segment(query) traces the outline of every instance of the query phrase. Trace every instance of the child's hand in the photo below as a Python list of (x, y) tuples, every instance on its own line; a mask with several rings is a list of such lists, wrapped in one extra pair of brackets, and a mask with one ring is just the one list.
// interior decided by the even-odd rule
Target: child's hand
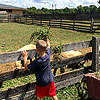
[(28, 69), (27, 64), (27, 51), (25, 50), (24, 49), (21, 53), (24, 58), (24, 66), (26, 70)]
[(23, 57), (27, 57), (27, 51), (25, 50), (24, 49), (21, 53)]
[(51, 40), (47, 39), (47, 48), (50, 48), (50, 41)]

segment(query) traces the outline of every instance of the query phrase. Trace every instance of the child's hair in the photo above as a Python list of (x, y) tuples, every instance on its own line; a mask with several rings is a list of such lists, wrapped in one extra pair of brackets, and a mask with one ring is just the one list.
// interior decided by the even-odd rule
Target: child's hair
[(40, 51), (45, 51), (47, 47), (47, 43), (43, 40), (38, 40), (36, 44), (36, 48)]

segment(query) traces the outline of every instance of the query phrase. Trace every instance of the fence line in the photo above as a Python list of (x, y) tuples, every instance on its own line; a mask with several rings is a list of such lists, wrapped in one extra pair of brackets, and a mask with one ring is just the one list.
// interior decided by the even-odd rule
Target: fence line
[[(30, 97), (30, 98), (34, 97), (34, 91), (35, 83), (29, 83), (24, 85), (23, 85), (12, 88), (11, 88), (4, 90), (0, 90), (0, 100), (3, 99), (8, 100), (8, 99), (12, 100), (16, 99), (17, 100), (25, 100)], [(93, 67), (89, 66), (86, 68), (82, 68), (68, 72), (64, 73), (54, 77), (54, 78), (56, 89), (60, 89), (67, 86), (81, 81), (85, 73), (86, 73), (93, 69), (95, 65), (94, 64), (96, 63), (93, 63), (92, 66)], [(96, 59), (92, 59), (93, 53), (91, 53), (96, 51), (94, 49), (94, 51), (87, 53), (81, 56), (78, 56), (67, 59), (64, 59), (57, 63), (59, 64), (55, 65), (53, 65), (55, 66), (51, 68), (53, 69), (60, 68), (61, 66), (61, 68), (67, 65), (75, 63), (82, 61), (90, 60), (94, 60)], [(15, 70), (1, 74), (0, 77), (0, 82), (7, 81), (5, 80), (10, 80), (12, 79), (21, 77), (33, 74), (35, 72), (26, 71), (22, 71), (19, 69), (15, 69)], [(95, 41), (96, 41), (96, 38), (94, 37), (93, 36), (92, 40), (88, 41), (79, 42), (67, 44), (63, 46), (63, 51), (66, 51), (74, 49), (79, 49), (88, 48), (93, 46)], [(23, 57), (21, 56), (21, 52), (19, 51), (15, 52), (0, 54), (0, 64), (1, 64), (5, 63), (19, 60), (23, 60)], [(36, 50), (28, 50), (28, 59), (32, 59), (31, 58), (35, 57), (36, 52), (34, 51)], [(93, 54), (97, 55), (97, 53), (95, 53)], [(99, 42), (98, 44), (100, 44)], [(21, 98), (23, 99), (20, 99)]]
[[(91, 16), (89, 20), (80, 20), (79, 18), (75, 18), (75, 15), (74, 14), (70, 15), (67, 16), (67, 15), (60, 16), (60, 14), (58, 18), (54, 17), (53, 18), (51, 15), (46, 16), (48, 15), (42, 15), (40, 14), (39, 16), (39, 14), (31, 16), (29, 15), (25, 16), (21, 16), (12, 14), (13, 15), (0, 16), (0, 22), (15, 22), (27, 24), (43, 25), (47, 24), (48, 25), (52, 27), (57, 27), (67, 29), (79, 31), (94, 33), (94, 32), (98, 32), (99, 29), (100, 31), (100, 21), (98, 20), (99, 21), (94, 21), (94, 20)], [(52, 17), (50, 17), (48, 16), (50, 16)]]
[(69, 20), (59, 19), (36, 19), (32, 17), (28, 16), (26, 17), (20, 17), (16, 18), (16, 22), (27, 24), (43, 25), (46, 25), (44, 24), (51, 26), (51, 27), (55, 27), (67, 29), (79, 31), (88, 32), (93, 33), (100, 29), (100, 28), (97, 28), (100, 26), (100, 22), (94, 21), (93, 18), (89, 21), (75, 20), (76, 19), (71, 20), (73, 19)]

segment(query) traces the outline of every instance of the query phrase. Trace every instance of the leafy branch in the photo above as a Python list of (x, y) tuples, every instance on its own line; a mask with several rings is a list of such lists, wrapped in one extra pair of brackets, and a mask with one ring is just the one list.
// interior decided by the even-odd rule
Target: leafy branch
[[(47, 38), (47, 36), (49, 40), (51, 35), (50, 32), (50, 27), (46, 26), (42, 26), (42, 29), (39, 30), (32, 33), (30, 38), (29, 45), (32, 41), (36, 42), (38, 40), (45, 40), (46, 42)], [(44, 29), (43, 30), (43, 28), (44, 28)]]
[(52, 47), (53, 57), (53, 63), (57, 63), (56, 64), (61, 60), (61, 55), (60, 55), (62, 51), (62, 45), (60, 43), (59, 45)]

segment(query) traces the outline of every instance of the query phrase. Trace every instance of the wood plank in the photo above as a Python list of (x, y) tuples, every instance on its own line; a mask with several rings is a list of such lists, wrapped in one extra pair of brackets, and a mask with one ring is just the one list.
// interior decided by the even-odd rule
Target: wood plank
[[(64, 26), (64, 24), (60, 27), (65, 29), (69, 29), (73, 30), (73, 26), (74, 28), (74, 30), (79, 31), (86, 32), (90, 32), (90, 28), (86, 27), (88, 28), (80, 27), (76, 27), (76, 24), (75, 26), (72, 25)], [(67, 24), (66, 23), (66, 25), (67, 25)]]
[(93, 25), (93, 27), (98, 26), (96, 27), (100, 26), (100, 25)]
[(61, 81), (57, 83), (55, 83), (55, 88), (58, 90), (70, 85), (77, 83), (81, 81), (83, 77), (83, 75), (79, 75), (81, 76), (74, 77), (70, 79), (67, 79), (63, 81)]
[(42, 24), (45, 24), (50, 22), (42, 22)]
[(20, 71), (19, 69), (15, 69), (15, 70), (4, 73), (0, 75), (0, 82), (12, 79), (21, 77), (33, 74), (33, 72), (25, 71)]
[(100, 72), (100, 64), (98, 64), (98, 72)]
[(68, 23), (64, 24), (66, 23), (62, 23), (62, 26), (65, 25), (73, 26), (73, 23), (67, 24)]
[(92, 41), (90, 40), (91, 41), (86, 41), (73, 43), (68, 44), (64, 45), (63, 46), (63, 51), (69, 51), (74, 49), (78, 50), (76, 49), (81, 49), (91, 47), (92, 45)]
[(78, 27), (74, 26), (75, 31), (76, 30), (79, 30), (82, 31), (80, 30), (87, 31), (87, 30), (90, 31), (90, 28), (86, 27), (88, 28), (81, 27)]
[(99, 45), (100, 39), (96, 37), (93, 36), (92, 39), (92, 45), (93, 43), (92, 48), (92, 69), (95, 73), (95, 71), (99, 71), (98, 66), (99, 68)]
[(9, 98), (10, 97), (15, 96), (19, 94), (26, 93), (27, 92), (35, 89), (35, 84), (37, 83), (30, 83), (20, 86), (12, 88), (8, 88), (10, 89), (0, 91), (0, 100), (3, 99)]
[(11, 97), (10, 97), (5, 100), (35, 100), (36, 95), (35, 97), (35, 91), (33, 90), (25, 93), (24, 93)]
[(54, 22), (61, 23), (61, 20), (51, 20), (51, 22)]
[(61, 81), (63, 81), (67, 79), (76, 78), (74, 77), (78, 76), (88, 73), (90, 69), (93, 69), (91, 68), (93, 67), (89, 66), (86, 68), (82, 68), (78, 69), (68, 72), (67, 72), (60, 74), (59, 75), (54, 77), (55, 84), (56, 83), (57, 83)]
[(62, 20), (62, 23), (73, 23), (73, 20), (65, 21)]
[(94, 21), (94, 25), (96, 23), (100, 23), (100, 21)]
[(90, 26), (82, 25), (77, 25), (75, 24), (74, 26), (84, 27), (83, 28), (85, 27), (90, 28)]
[[(13, 52), (0, 54), (0, 64), (11, 62), (19, 60), (23, 60), (23, 58), (21, 54), (21, 51), (15, 51), (17, 52)], [(34, 50), (27, 50), (28, 54), (28, 59), (34, 58), (36, 54), (36, 51)]]
[(86, 22), (76, 21), (75, 19), (75, 23), (86, 24), (91, 24), (91, 22)]

